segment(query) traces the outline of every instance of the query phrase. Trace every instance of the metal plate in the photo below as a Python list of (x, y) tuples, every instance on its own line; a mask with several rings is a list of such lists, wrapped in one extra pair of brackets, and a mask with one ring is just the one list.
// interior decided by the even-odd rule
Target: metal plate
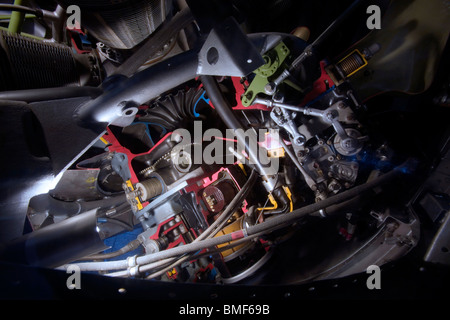
[(266, 63), (254, 45), (243, 32), (235, 20), (230, 18), (225, 20), (222, 24), (214, 28), (210, 33), (199, 53), (199, 63), (197, 71), (198, 75), (231, 76), (244, 77)]

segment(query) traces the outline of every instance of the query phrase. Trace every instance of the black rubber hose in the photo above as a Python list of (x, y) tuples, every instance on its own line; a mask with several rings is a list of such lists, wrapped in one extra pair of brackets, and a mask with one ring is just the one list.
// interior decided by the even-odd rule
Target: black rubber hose
[(191, 88), (187, 90), (180, 90), (175, 94), (169, 94), (153, 102), (150, 106), (140, 118), (140, 121), (147, 121), (156, 127), (162, 126), (169, 131), (173, 131), (180, 127), (184, 127), (184, 124), (196, 120), (202, 120), (207, 119), (200, 114), (205, 108), (210, 108), (208, 104), (202, 99), (201, 99), (205, 92), (203, 88), (197, 89)]
[(209, 99), (211, 100), (218, 114), (226, 126), (231, 129), (242, 129), (244, 128), (241, 122), (237, 118), (230, 107), (228, 102), (225, 99), (216, 80), (213, 76), (200, 76), (200, 79), (203, 84)]

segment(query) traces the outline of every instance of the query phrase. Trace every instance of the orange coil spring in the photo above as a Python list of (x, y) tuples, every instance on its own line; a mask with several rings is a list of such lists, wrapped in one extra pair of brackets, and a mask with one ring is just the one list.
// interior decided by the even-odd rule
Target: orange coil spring
[(351, 74), (363, 66), (364, 66), (365, 62), (363, 58), (356, 52), (355, 52), (340, 62), (339, 62), (338, 66), (342, 71), (345, 77)]

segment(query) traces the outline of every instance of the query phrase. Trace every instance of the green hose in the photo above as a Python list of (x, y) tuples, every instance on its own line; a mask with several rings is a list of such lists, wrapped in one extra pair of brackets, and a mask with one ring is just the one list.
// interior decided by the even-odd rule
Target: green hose
[[(16, 11), (12, 11), (8, 27), (8, 31), (12, 33), (20, 33), (23, 23), (25, 17), (25, 13), (23, 12)], [(13, 4), (19, 6), (22, 4), (22, 0), (15, 0)]]

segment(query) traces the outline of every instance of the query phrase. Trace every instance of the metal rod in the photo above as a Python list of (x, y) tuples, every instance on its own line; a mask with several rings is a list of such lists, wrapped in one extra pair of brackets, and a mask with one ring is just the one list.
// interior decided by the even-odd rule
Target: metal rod
[(311, 177), (305, 170), (300, 163), (295, 155), (292, 151), (285, 143), (283, 139), (279, 139), (280, 143), (291, 159), (303, 176), (305, 180), (305, 181), (310, 188), (313, 189), (316, 184), (316, 183)]
[(363, 0), (355, 0), (345, 11), (324, 30), (313, 42), (313, 43), (306, 47), (304, 51), (294, 60), (289, 68), (284, 70), (275, 80), (267, 84), (264, 88), (266, 94), (270, 95), (274, 95), (279, 85), (290, 76), (292, 71), (304, 61), (309, 56), (313, 55), (315, 49), (323, 43), (341, 24), (344, 21), (348, 18), (359, 5)]
[(272, 100), (260, 98), (255, 98), (254, 103), (255, 104), (261, 104), (265, 105), (269, 107), (277, 107), (290, 110), (293, 111), (302, 113), (306, 115), (309, 115), (319, 117), (324, 117), (324, 111), (318, 109), (301, 107), (301, 106), (290, 105), (285, 103), (272, 101)]
[(25, 15), (25, 13), (33, 13), (35, 12), (28, 11), (26, 7), (22, 7), (21, 4), (22, 4), (22, 0), (15, 0), (13, 5), (11, 9), (12, 11), (11, 16), (8, 27), (8, 31), (12, 33), (20, 33), (24, 19)]

